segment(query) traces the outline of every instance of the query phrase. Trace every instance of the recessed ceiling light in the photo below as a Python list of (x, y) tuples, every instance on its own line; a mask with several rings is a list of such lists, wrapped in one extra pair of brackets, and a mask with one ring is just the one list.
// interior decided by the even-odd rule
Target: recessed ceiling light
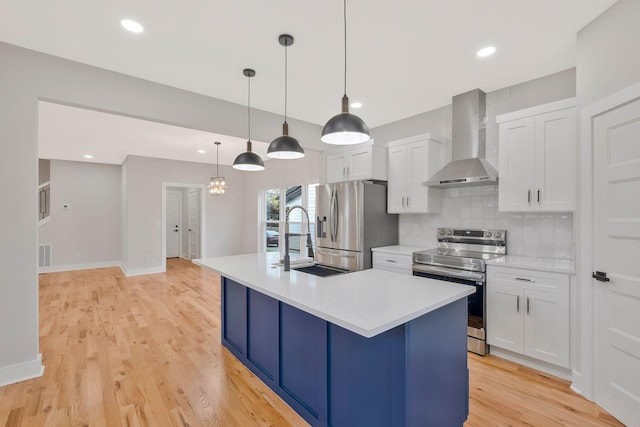
[(87, 159), (92, 159), (93, 157), (93, 155), (87, 154), (86, 153), (83, 157)]
[(482, 48), (479, 50), (476, 53), (478, 57), (486, 57), (491, 55), (495, 53), (496, 49), (494, 46), (489, 46)]
[(360, 102), (353, 102), (349, 105), (353, 108), (358, 109), (356, 108), (360, 108), (364, 105)]
[(125, 19), (121, 20), (121, 25), (127, 30), (134, 33), (140, 33), (144, 31), (144, 30), (143, 26), (139, 23), (135, 21), (128, 19)]
[(203, 149), (199, 149), (198, 152), (198, 153), (203, 154), (207, 152)]

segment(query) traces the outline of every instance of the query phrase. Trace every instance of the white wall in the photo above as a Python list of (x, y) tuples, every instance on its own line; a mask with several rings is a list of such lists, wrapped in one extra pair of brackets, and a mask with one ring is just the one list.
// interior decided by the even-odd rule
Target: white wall
[(244, 221), (242, 225), (244, 230), (243, 253), (252, 253), (258, 251), (258, 225), (257, 220), (260, 214), (259, 209), (259, 196), (262, 191), (271, 188), (284, 188), (294, 185), (300, 185), (323, 182), (324, 178), (324, 153), (319, 151), (305, 149), (306, 156), (300, 159), (292, 160), (270, 160), (265, 163), (265, 171), (252, 173), (248, 172), (245, 176), (245, 201), (243, 217)]
[(577, 92), (579, 105), (584, 106), (590, 104), (630, 85), (640, 80), (640, 56), (637, 45), (640, 38), (640, 0), (619, 0), (607, 10), (577, 33)]
[[(162, 270), (162, 184), (206, 185), (215, 166), (208, 164), (133, 156), (129, 156), (125, 162), (127, 170), (126, 193), (127, 204), (126, 221), (126, 234), (123, 227), (123, 238), (128, 256), (123, 264), (128, 274)], [(243, 173), (221, 164), (220, 169), (228, 182), (229, 190), (224, 196), (206, 196), (206, 234), (205, 238), (206, 256), (229, 255), (243, 253), (244, 202), (248, 196), (245, 190)]]
[[(50, 221), (39, 228), (39, 242), (52, 244), (52, 267), (80, 268), (104, 265), (119, 265), (121, 245), (120, 239), (121, 203), (120, 197), (121, 187), (121, 175), (120, 166), (91, 163), (51, 160), (50, 164), (51, 194), (51, 212)], [(69, 209), (63, 209), (63, 204), (69, 204)]]
[[(175, 125), (241, 137), (246, 136), (246, 106), (228, 102), (24, 49), (0, 42), (0, 174), (1, 182), (12, 182), (6, 187), (0, 212), (0, 223), (8, 225), (0, 242), (0, 384), (41, 374), (38, 344), (37, 229), (38, 143), (37, 139), (39, 99), (122, 114)], [(280, 134), (281, 116), (258, 110), (252, 113), (252, 134), (256, 140), (269, 141)], [(320, 126), (296, 120), (289, 119), (291, 127), (305, 148), (319, 147)], [(129, 261), (140, 254), (127, 252), (136, 248), (125, 246), (122, 255)], [(124, 225), (125, 235), (134, 231)]]

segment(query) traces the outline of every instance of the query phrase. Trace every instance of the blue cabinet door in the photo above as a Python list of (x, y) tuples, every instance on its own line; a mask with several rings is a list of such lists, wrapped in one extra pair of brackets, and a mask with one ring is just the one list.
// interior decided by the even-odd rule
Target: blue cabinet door
[(234, 355), (240, 359), (244, 358), (246, 354), (247, 332), (247, 288), (244, 286), (227, 278), (222, 278), (222, 339), (223, 343)]
[(247, 305), (248, 309), (247, 356), (251, 370), (264, 382), (272, 387), (278, 378), (279, 356), (279, 301), (249, 288)]
[(371, 427), (399, 427), (405, 425), (405, 330), (403, 325), (371, 338), (366, 338), (333, 324), (329, 324), (329, 426), (336, 427), (366, 426)]
[(321, 319), (286, 304), (281, 304), (280, 314), (281, 320), (279, 393), (287, 403), (313, 426), (327, 426), (327, 322)]

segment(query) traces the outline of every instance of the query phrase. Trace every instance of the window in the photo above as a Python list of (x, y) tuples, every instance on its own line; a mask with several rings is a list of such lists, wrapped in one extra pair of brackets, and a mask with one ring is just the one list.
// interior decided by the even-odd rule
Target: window
[[(284, 253), (285, 244), (284, 240), (286, 213), (287, 209), (297, 205), (303, 206), (308, 211), (310, 222), (309, 226), (313, 244), (315, 245), (315, 198), (317, 183), (304, 186), (299, 185), (286, 188), (269, 189), (264, 192), (264, 205), (261, 231), (260, 232), (261, 246), (263, 251)], [(307, 231), (306, 218), (301, 209), (294, 209), (289, 216), (289, 233), (296, 234), (305, 234), (305, 236), (291, 237), (289, 243), (289, 250), (291, 254), (306, 254), (306, 235)]]

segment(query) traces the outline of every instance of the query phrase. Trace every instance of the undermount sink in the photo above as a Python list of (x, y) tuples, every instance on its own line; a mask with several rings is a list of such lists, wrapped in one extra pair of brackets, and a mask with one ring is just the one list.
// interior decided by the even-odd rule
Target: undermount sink
[(326, 277), (341, 274), (347, 273), (350, 271), (340, 269), (323, 266), (315, 264), (314, 265), (292, 268), (294, 270), (314, 275), (322, 277)]

